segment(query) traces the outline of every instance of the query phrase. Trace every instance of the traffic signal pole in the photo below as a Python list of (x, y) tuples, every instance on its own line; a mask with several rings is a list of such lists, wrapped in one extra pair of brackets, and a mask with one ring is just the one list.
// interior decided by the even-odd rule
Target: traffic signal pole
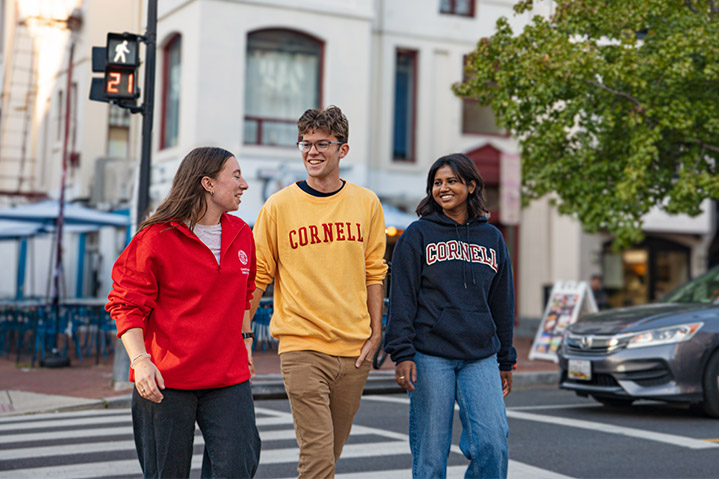
[(149, 206), (149, 195), (151, 152), (154, 106), (154, 94), (156, 59), (157, 0), (148, 0), (148, 7), (147, 28), (144, 41), (146, 46), (145, 65), (144, 98), (142, 110), (143, 119), (142, 134), (142, 147), (139, 174), (136, 217), (138, 225), (142, 223), (147, 215)]
[[(148, 0), (147, 28), (143, 41), (146, 45), (145, 56), (145, 62), (144, 99), (142, 107), (138, 109), (130, 108), (132, 112), (139, 112), (143, 115), (142, 136), (142, 146), (137, 189), (136, 220), (138, 225), (142, 223), (146, 217), (149, 207), (149, 197), (151, 153), (154, 107), (154, 98), (156, 59), (157, 0)], [(127, 384), (130, 360), (121, 340), (115, 338), (115, 350), (113, 366), (113, 387), (117, 388)]]

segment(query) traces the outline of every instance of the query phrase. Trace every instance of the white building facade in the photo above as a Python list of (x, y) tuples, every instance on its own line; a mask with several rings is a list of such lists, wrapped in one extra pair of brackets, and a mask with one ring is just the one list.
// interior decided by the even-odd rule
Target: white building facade
[[(274, 191), (306, 176), (297, 148), (296, 121), (305, 109), (338, 105), (350, 121), (349, 154), (341, 163), (341, 177), (374, 190), (384, 203), (412, 212), (425, 192), (427, 170), (438, 157), (455, 152), (467, 153), (477, 164), (487, 184), (487, 198), (493, 221), (504, 234), (514, 260), (519, 317), (536, 318), (543, 313), (545, 287), (559, 280), (588, 280), (592, 274), (602, 273), (616, 304), (651, 301), (666, 289), (702, 272), (707, 263), (706, 252), (715, 232), (714, 206), (708, 202), (701, 218), (679, 220), (652, 214), (647, 219), (647, 242), (620, 256), (611, 253), (608, 235), (586, 235), (577, 221), (560, 215), (543, 199), (520, 211), (518, 193), (520, 160), (517, 144), (496, 125), (490, 110), (454, 96), (450, 87), (463, 79), (464, 58), (482, 37), (492, 35), (497, 17), (506, 16), (517, 31), (536, 14), (552, 14), (552, 1), (536, 2), (535, 12), (515, 17), (512, 0), (161, 0), (158, 9), (156, 85), (150, 196), (154, 206), (166, 195), (179, 162), (194, 146), (217, 145), (234, 152), (250, 187), (237, 214), (252, 223), (264, 201)], [(140, 154), (138, 119), (132, 118), (122, 131), (123, 119), (113, 118), (107, 105), (87, 101), (90, 74), (89, 55), (91, 45), (103, 45), (107, 31), (143, 33), (147, 1), (127, 1), (119, 14), (108, 0), (66, 1), (68, 7), (81, 7), (86, 17), (77, 64), (78, 98), (78, 148), (82, 159), (69, 188), (70, 196), (88, 198), (93, 205), (115, 206), (122, 195), (126, 202), (135, 184), (134, 169)], [(52, 94), (39, 101), (51, 105), (36, 122), (53, 122)], [(62, 84), (62, 68), (58, 68), (55, 83)], [(635, 287), (637, 274), (643, 286)], [(42, 187), (55, 191), (49, 182)]]

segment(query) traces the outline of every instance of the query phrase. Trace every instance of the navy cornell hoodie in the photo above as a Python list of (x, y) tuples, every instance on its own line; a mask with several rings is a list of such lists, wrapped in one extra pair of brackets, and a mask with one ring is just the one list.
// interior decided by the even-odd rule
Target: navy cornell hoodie
[(466, 224), (460, 224), (443, 214), (434, 212), (411, 224), (399, 239), (393, 255), (389, 315), (384, 347), (395, 363), (413, 359), (416, 351), (429, 355), (451, 359), (470, 360), (484, 359), (496, 353), (500, 370), (511, 371), (516, 361), (516, 351), (512, 345), (514, 314), (514, 294), (511, 262), (501, 233), (484, 218), (470, 218)]

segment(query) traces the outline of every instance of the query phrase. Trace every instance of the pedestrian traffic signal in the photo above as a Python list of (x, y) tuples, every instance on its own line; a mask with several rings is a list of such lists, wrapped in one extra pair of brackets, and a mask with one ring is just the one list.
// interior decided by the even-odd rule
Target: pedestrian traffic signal
[(142, 37), (129, 33), (108, 33), (106, 47), (93, 47), (93, 57), (92, 68), (93, 72), (104, 72), (104, 78), (93, 78), (90, 94), (90, 100), (105, 101), (117, 100), (118, 106), (131, 107), (136, 103), (125, 104), (128, 100), (135, 100), (141, 95), (137, 85), (137, 71), (139, 64), (139, 43)]
[(113, 65), (108, 65), (105, 70), (104, 87), (104, 96), (109, 99), (134, 99), (139, 97), (139, 92), (136, 86), (136, 68), (131, 68)]
[(139, 65), (138, 47), (139, 43), (138, 35), (126, 33), (121, 34), (115, 33), (107, 33), (107, 40), (106, 48), (107, 60), (107, 65), (127, 66), (131, 66), (135, 67)]

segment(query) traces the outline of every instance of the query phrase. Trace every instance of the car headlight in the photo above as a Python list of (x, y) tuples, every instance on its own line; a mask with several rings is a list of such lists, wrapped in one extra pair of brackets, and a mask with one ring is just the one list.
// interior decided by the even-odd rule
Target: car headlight
[(692, 338), (699, 329), (703, 326), (703, 322), (686, 324), (649, 330), (636, 333), (631, 336), (627, 344), (626, 348), (634, 348), (652, 346), (676, 343), (687, 341)]

